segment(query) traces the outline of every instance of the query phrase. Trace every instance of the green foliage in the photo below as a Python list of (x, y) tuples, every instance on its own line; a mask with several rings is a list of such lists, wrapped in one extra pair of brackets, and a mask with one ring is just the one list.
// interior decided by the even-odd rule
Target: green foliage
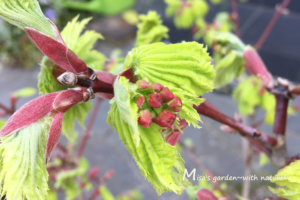
[(136, 93), (137, 86), (134, 84), (129, 83), (129, 80), (124, 77), (119, 77), (121, 78), (114, 82), (114, 90), (115, 96), (111, 103), (115, 102), (118, 108), (120, 115), (125, 122), (130, 126), (132, 131), (133, 131), (133, 141), (136, 146), (140, 145), (139, 144), (140, 138), (139, 134), (137, 121), (138, 119), (137, 114), (138, 108), (135, 102), (132, 101), (132, 99)]
[(104, 15), (115, 15), (119, 14), (123, 11), (133, 6), (135, 2), (135, 0), (125, 0), (127, 1), (121, 0), (93, 0), (86, 2), (82, 1), (68, 0), (63, 0), (62, 2), (62, 6), (78, 10), (83, 10), (91, 12), (93, 12)]
[(281, 188), (273, 188), (269, 187), (270, 190), (277, 195), (285, 198), (293, 200), (297, 200), (300, 199), (300, 161), (296, 161), (291, 163), (291, 164), (280, 170), (279, 171), (274, 177), (271, 181), (277, 184)]
[(244, 60), (242, 56), (236, 53), (236, 51), (231, 51), (231, 52), (216, 63), (215, 68), (216, 71), (215, 84), (214, 84), (216, 88), (219, 88), (230, 83), (236, 78), (240, 77), (242, 74), (244, 70)]
[(137, 12), (134, 10), (127, 10), (129, 11), (125, 11), (122, 15), (122, 18), (129, 24), (134, 25), (138, 24), (139, 20), (139, 16)]
[(23, 88), (12, 93), (13, 96), (17, 98), (29, 97), (34, 95), (35, 93), (36, 95), (36, 89), (34, 88), (24, 87), (26, 88)]
[[(97, 40), (102, 38), (101, 35), (93, 31), (85, 31), (84, 34), (80, 35), (88, 22), (92, 19), (91, 18), (85, 19), (81, 21), (78, 21), (78, 16), (71, 21), (70, 21), (62, 32), (62, 36), (67, 46), (83, 60), (91, 68), (97, 70), (103, 70), (103, 66), (106, 59), (104, 55), (97, 51), (93, 49), (93, 45)], [(75, 124), (75, 118), (83, 128), (84, 126), (84, 121), (89, 113), (92, 109), (92, 102), (87, 102), (85, 103), (79, 104), (73, 107), (65, 113), (63, 121), (63, 127), (62, 131), (72, 142), (76, 139), (74, 130)], [(68, 89), (68, 87), (59, 84), (55, 79), (52, 74), (52, 70), (54, 65), (46, 56), (41, 63), (41, 71), (38, 76), (38, 86), (41, 94), (45, 94)]]
[(5, 125), (6, 121), (2, 120), (0, 120), (0, 131), (4, 125)]
[(140, 18), (141, 22), (137, 25), (138, 29), (136, 42), (136, 46), (139, 46), (143, 44), (149, 44), (157, 42), (159, 42), (164, 38), (168, 38), (168, 28), (163, 25), (159, 15), (154, 11), (149, 11), (147, 15), (140, 15)]
[(215, 74), (213, 67), (211, 64), (211, 59), (203, 45), (196, 42), (185, 42), (181, 43), (167, 45), (163, 43), (158, 43), (147, 45), (143, 45), (132, 50), (127, 56), (125, 61), (124, 68), (132, 67), (135, 74), (142, 78), (148, 78), (151, 83), (159, 83), (168, 88), (177, 96), (182, 100), (183, 106), (182, 110), (180, 112), (180, 118), (186, 119), (188, 123), (192, 123), (195, 127), (199, 127), (196, 122), (201, 120), (198, 113), (193, 109), (193, 105), (199, 105), (204, 99), (197, 98), (207, 92), (212, 91), (213, 87), (213, 81)]
[(187, 29), (191, 27), (195, 22), (198, 18), (202, 18), (207, 14), (209, 7), (209, 5), (203, 0), (187, 0), (185, 5), (183, 5), (183, 1), (179, 0), (165, 0), (166, 5), (167, 3), (166, 14), (169, 18), (170, 17), (174, 16), (174, 22), (176, 27), (179, 28)]
[(81, 157), (78, 168), (68, 171), (61, 171), (57, 176), (57, 180), (55, 184), (56, 189), (57, 188), (61, 188), (65, 191), (66, 195), (66, 200), (72, 200), (79, 196), (81, 193), (81, 189), (77, 182), (76, 181), (77, 178), (83, 178), (87, 172), (89, 167), (89, 165), (86, 159)]
[(26, 27), (30, 27), (35, 29), (51, 37), (56, 38), (57, 38), (56, 32), (54, 28), (44, 15), (41, 10), (41, 9), (37, 0), (1, 0), (0, 7), (0, 15), (3, 19), (16, 26), (22, 29)]
[(270, 164), (270, 160), (268, 156), (264, 153), (260, 153), (260, 161), (259, 162), (260, 166), (264, 166), (268, 164), (269, 162)]
[(103, 199), (104, 200), (115, 200), (115, 199), (114, 197), (105, 185), (101, 185), (103, 186), (100, 186), (99, 191), (100, 189), (100, 193)]
[(45, 200), (47, 195), (48, 185), (48, 175), (45, 164), (45, 155), (46, 143), (51, 122), (52, 122), (53, 118), (44, 118), (9, 136), (1, 138), (0, 151), (1, 155), (0, 160), (0, 172), (1, 188), (3, 184), (1, 196), (6, 195), (7, 199), (21, 200), (25, 199), (36, 200)]
[(119, 135), (123, 143), (132, 155), (141, 171), (142, 175), (150, 182), (159, 195), (164, 192), (170, 191), (179, 194), (184, 190), (185, 186), (189, 184), (188, 180), (183, 181), (182, 177), (184, 170), (183, 160), (177, 151), (176, 148), (167, 143), (160, 132), (160, 127), (153, 123), (150, 127), (146, 128), (138, 125), (138, 133), (140, 140), (138, 147), (134, 142), (134, 132), (132, 128), (123, 118), (119, 109), (116, 101), (111, 101), (112, 104), (109, 112), (107, 121), (115, 130)]
[[(239, 84), (236, 88), (233, 93), (233, 97), (237, 103), (239, 110), (240, 113), (245, 116), (248, 115), (253, 115), (255, 112), (255, 108), (260, 108), (264, 110), (266, 112), (264, 120), (266, 124), (271, 125), (274, 123), (275, 115), (276, 103), (275, 96), (266, 91), (265, 90), (258, 79), (254, 76), (250, 76), (240, 83)], [(295, 113), (295, 111), (289, 106), (288, 110), (288, 114), (291, 115)]]

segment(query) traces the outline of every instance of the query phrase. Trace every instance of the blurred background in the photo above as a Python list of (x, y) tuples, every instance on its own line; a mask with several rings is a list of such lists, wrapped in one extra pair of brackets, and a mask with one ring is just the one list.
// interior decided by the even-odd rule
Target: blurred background
[[(145, 14), (150, 10), (155, 10), (160, 14), (164, 25), (169, 28), (169, 38), (167, 42), (174, 43), (184, 41), (194, 41), (191, 30), (177, 29), (174, 25), (173, 19), (165, 16), (166, 5), (163, 0), (130, 0), (114, 2), (114, 0), (106, 0), (101, 8), (93, 6), (86, 7), (70, 5), (62, 6), (61, 0), (39, 0), (45, 15), (53, 21), (60, 30), (72, 19), (80, 13), (80, 18), (93, 17), (87, 28), (101, 33), (105, 39), (98, 42), (94, 48), (109, 57), (116, 48), (122, 50), (123, 57), (134, 47), (136, 31), (137, 14)], [(89, 162), (91, 167), (98, 167), (101, 175), (109, 169), (115, 169), (115, 175), (105, 183), (114, 196), (126, 193), (134, 189), (141, 192), (144, 200), (188, 200), (187, 192), (179, 195), (169, 193), (158, 196), (150, 184), (144, 179), (134, 161), (120, 140), (118, 135), (110, 127), (106, 122), (107, 113), (109, 109), (109, 101), (104, 101), (101, 105), (95, 124), (92, 130), (92, 136), (84, 153)], [(43, 56), (29, 40), (23, 31), (5, 22), (0, 19), (0, 103), (9, 105), (9, 97), (13, 91), (26, 87), (37, 88), (37, 76), (39, 72), (39, 64)], [(221, 124), (202, 116), (202, 129), (187, 128), (181, 140), (194, 147), (194, 153), (201, 164), (217, 175), (243, 176), (244, 167), (241, 142), (241, 136), (232, 135), (222, 132), (219, 128)], [(273, 75), (283, 77), (295, 82), (300, 82), (300, 1), (292, 0), (288, 7), (286, 15), (281, 16), (270, 35), (259, 52), (267, 67)], [(240, 18), (241, 38), (247, 44), (255, 44), (274, 14), (276, 4), (283, 2), (280, 0), (249, 0), (238, 4), (238, 10)], [(238, 111), (237, 107), (231, 96), (233, 84), (205, 96), (213, 105), (229, 116), (233, 117), (234, 113)], [(300, 135), (297, 128), (300, 118), (297, 114), (289, 118), (287, 131), (289, 154), (294, 155), (300, 151)], [(259, 176), (275, 174), (277, 170), (270, 164), (261, 167), (259, 156), (253, 156), (252, 174)], [(210, 9), (205, 20), (211, 23), (217, 13), (223, 11), (231, 12), (230, 1), (224, 1), (219, 4), (210, 4)], [(270, 194), (267, 188), (267, 182), (252, 182), (251, 199), (262, 199)], [(195, 168), (200, 176), (201, 171), (194, 157), (187, 151), (182, 151), (182, 155), (186, 163), (186, 167), (189, 171)], [(21, 98), (17, 103), (18, 108), (39, 94), (26, 98)], [(229, 185), (237, 190), (241, 190), (241, 182), (228, 182)], [(263, 125), (261, 129), (268, 133), (272, 132), (272, 126)], [(83, 130), (77, 123), (76, 128), (80, 138)], [(67, 140), (61, 136), (61, 143), (66, 144)], [(60, 193), (59, 199), (64, 199), (64, 194)], [(292, 104), (300, 104), (299, 98)], [(258, 118), (264, 114), (259, 112)], [(192, 183), (197, 184), (197, 180)]]

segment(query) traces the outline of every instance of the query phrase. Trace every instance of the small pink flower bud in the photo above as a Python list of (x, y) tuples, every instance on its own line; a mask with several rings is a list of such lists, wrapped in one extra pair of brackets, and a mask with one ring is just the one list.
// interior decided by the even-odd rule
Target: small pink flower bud
[(179, 112), (182, 108), (182, 103), (181, 99), (180, 99), (177, 97), (176, 97), (168, 103), (168, 106), (171, 111), (175, 112)]
[(109, 179), (115, 174), (115, 170), (113, 169), (111, 169), (105, 173), (103, 177), (104, 180), (108, 180)]
[(138, 80), (136, 83), (138, 87), (138, 89), (145, 89), (149, 88), (150, 84), (149, 86), (149, 83), (144, 80)]
[(176, 118), (176, 115), (173, 113), (167, 110), (165, 110), (161, 112), (153, 121), (157, 124), (162, 127), (170, 127), (174, 122)]
[(141, 95), (141, 97), (140, 95), (137, 99), (137, 102), (136, 102), (139, 109), (142, 109), (142, 105), (145, 101), (145, 97)]
[(175, 98), (175, 95), (166, 87), (165, 86), (161, 92), (160, 92), (162, 95), (162, 99), (164, 102), (168, 102)]
[(89, 179), (92, 180), (96, 178), (99, 173), (99, 168), (95, 167), (91, 169), (88, 175)]
[(159, 93), (156, 93), (148, 95), (147, 103), (151, 106), (149, 107), (156, 108), (160, 108), (161, 106), (162, 95)]
[(152, 116), (150, 111), (148, 110), (144, 110), (140, 112), (140, 115), (138, 119), (138, 124), (147, 128), (148, 127), (151, 125), (152, 121)]
[(218, 200), (218, 198), (210, 191), (206, 189), (201, 189), (197, 191), (196, 195), (198, 200)]
[(150, 88), (151, 88), (153, 92), (160, 92), (164, 87), (160, 84), (156, 83), (152, 83), (154, 84), (151, 84)]

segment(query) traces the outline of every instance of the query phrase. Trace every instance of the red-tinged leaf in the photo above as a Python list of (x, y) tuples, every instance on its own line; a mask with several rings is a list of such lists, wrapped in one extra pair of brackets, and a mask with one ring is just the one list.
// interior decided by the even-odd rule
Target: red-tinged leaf
[(32, 28), (26, 27), (24, 30), (29, 37), (30, 39), (39, 49), (42, 52), (52, 61), (60, 67), (66, 70), (77, 74), (81, 74), (84, 75), (88, 73), (88, 69), (86, 65), (71, 51), (68, 48), (65, 44), (58, 41)]
[(165, 137), (166, 143), (167, 141), (170, 145), (175, 146), (179, 139), (181, 135), (181, 132), (179, 131), (172, 131), (170, 134)]
[(77, 104), (83, 102), (85, 98), (84, 97), (85, 93), (87, 95), (86, 89), (84, 88), (79, 89), (81, 90), (73, 89), (72, 89), (60, 92), (60, 93), (55, 99), (53, 103), (53, 110), (64, 113), (72, 107)]
[(61, 134), (62, 126), (62, 122), (64, 114), (65, 113), (58, 113), (55, 117), (51, 125), (47, 142), (46, 149), (46, 153), (45, 158), (46, 156), (46, 162), (48, 162), (52, 153), (56, 146), (59, 140)]
[(261, 81), (265, 87), (271, 87), (272, 85), (272, 77), (261, 58), (255, 50), (248, 46), (245, 49), (243, 56), (246, 62), (245, 64), (245, 68), (252, 74), (258, 77)]
[(218, 200), (218, 198), (210, 191), (206, 189), (201, 189), (197, 191), (196, 195), (198, 200)]
[(54, 100), (59, 94), (59, 92), (55, 92), (57, 93), (52, 93), (41, 96), (29, 102), (24, 105), (11, 116), (11, 117), (0, 131), (0, 137), (6, 136), (15, 132), (33, 123), (34, 123), (49, 113), (53, 108), (53, 104)]
[(131, 68), (129, 68), (125, 70), (120, 73), (119, 74), (115, 76), (113, 83), (115, 82), (115, 80), (120, 78), (120, 76), (124, 76), (125, 78), (130, 79), (128, 80), (132, 83), (134, 83), (134, 78), (133, 69)]
[[(112, 74), (107, 72), (101, 71), (96, 71), (97, 74), (97, 78), (102, 81), (109, 84), (113, 84), (115, 79), (115, 75)], [(112, 99), (114, 96), (114, 94), (102, 93), (97, 93), (96, 95), (101, 98), (106, 99)]]
[(48, 22), (49, 21), (56, 31), (57, 36), (58, 40), (66, 46), (65, 42), (64, 42), (59, 30), (58, 29), (56, 25), (49, 19), (47, 17)]
[(73, 52), (69, 49), (67, 51), (67, 58), (70, 64), (79, 75), (87, 76), (87, 78), (90, 78), (88, 72), (88, 68), (84, 61), (83, 61)]

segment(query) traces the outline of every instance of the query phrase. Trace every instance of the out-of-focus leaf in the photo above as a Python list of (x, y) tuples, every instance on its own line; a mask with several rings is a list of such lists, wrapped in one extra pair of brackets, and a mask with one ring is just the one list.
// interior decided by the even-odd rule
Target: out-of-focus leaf
[(140, 15), (140, 18), (141, 22), (137, 25), (138, 29), (136, 42), (136, 46), (139, 46), (143, 44), (149, 44), (157, 42), (159, 42), (164, 38), (168, 38), (168, 28), (163, 25), (159, 15), (154, 11), (149, 11), (147, 15)]
[(28, 97), (32, 96), (33, 95), (37, 93), (35, 92), (37, 92), (35, 88), (31, 88), (27, 87), (25, 88), (23, 88), (12, 93), (13, 96), (17, 98)]
[(0, 131), (4, 125), (5, 125), (6, 121), (2, 120), (0, 120)]
[(260, 163), (259, 161), (260, 166), (264, 166), (268, 164), (269, 163), (270, 163), (269, 157), (264, 153), (260, 153)]
[(101, 185), (103, 186), (100, 186), (99, 191), (100, 189), (100, 193), (103, 199), (104, 200), (113, 200), (115, 199), (113, 195), (112, 194), (105, 185)]
[(81, 193), (81, 189), (75, 179), (76, 177), (80, 177), (84, 176), (87, 172), (89, 167), (89, 165), (86, 159), (81, 157), (78, 168), (68, 171), (61, 171), (57, 176), (57, 180), (55, 184), (55, 187), (58, 188), (62, 188), (66, 193), (66, 200), (72, 200), (78, 197)]
[(122, 17), (128, 24), (135, 25), (139, 22), (139, 18), (138, 13), (134, 10), (130, 10), (125, 12), (122, 14)]
[(78, 10), (83, 10), (97, 13), (110, 16), (111, 15), (115, 15), (119, 14), (123, 11), (130, 8), (134, 5), (135, 1), (136, 0), (125, 0), (127, 1), (121, 0), (92, 0), (87, 2), (83, 1), (67, 0), (63, 0), (62, 2), (62, 6)]
[(244, 70), (244, 65), (243, 67), (244, 61), (243, 57), (239, 56), (235, 51), (231, 51), (231, 52), (219, 61), (217, 63), (215, 69), (216, 70), (215, 85), (216, 88), (219, 88), (230, 83), (236, 78), (240, 77)]

